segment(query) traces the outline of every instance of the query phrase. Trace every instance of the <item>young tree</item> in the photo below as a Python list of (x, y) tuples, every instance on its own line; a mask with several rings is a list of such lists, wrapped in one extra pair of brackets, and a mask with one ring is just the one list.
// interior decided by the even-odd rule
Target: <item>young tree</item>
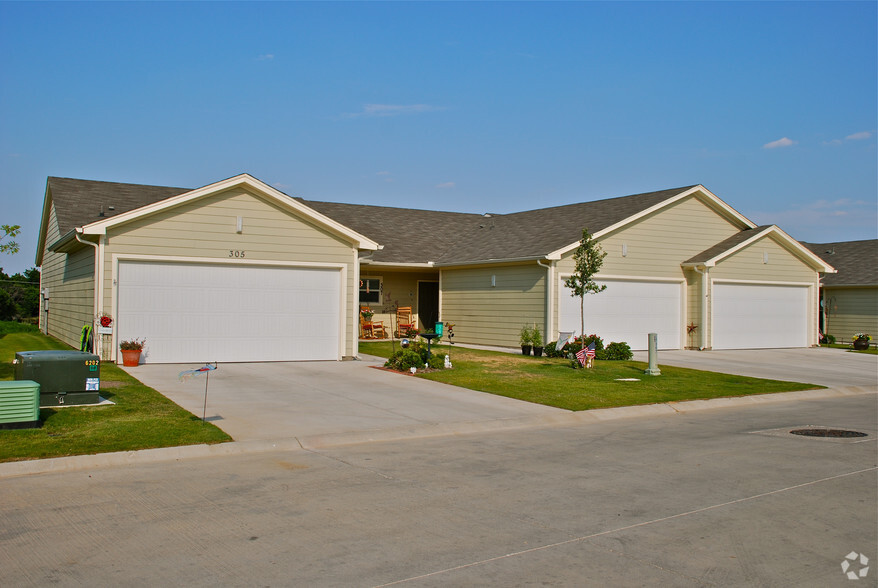
[(574, 252), (573, 258), (575, 263), (574, 273), (565, 281), (565, 285), (571, 289), (571, 296), (580, 298), (581, 333), (582, 349), (585, 345), (584, 312), (583, 308), (585, 295), (599, 293), (606, 289), (606, 285), (600, 285), (594, 281), (593, 276), (598, 273), (607, 254), (593, 239), (587, 228), (584, 227), (580, 244)]
[[(7, 237), (11, 238), (17, 236), (20, 231), (20, 225), (0, 225), (0, 241)], [(10, 240), (5, 243), (0, 243), (0, 252), (4, 253), (13, 254), (17, 253), (19, 250), (19, 244), (14, 241)]]

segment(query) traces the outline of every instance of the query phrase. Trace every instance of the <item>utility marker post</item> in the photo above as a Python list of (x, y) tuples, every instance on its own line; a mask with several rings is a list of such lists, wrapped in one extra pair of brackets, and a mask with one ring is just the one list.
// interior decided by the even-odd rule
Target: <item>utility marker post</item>
[(648, 333), (649, 367), (644, 372), (645, 374), (650, 375), (657, 376), (661, 375), (661, 372), (657, 365), (657, 333)]

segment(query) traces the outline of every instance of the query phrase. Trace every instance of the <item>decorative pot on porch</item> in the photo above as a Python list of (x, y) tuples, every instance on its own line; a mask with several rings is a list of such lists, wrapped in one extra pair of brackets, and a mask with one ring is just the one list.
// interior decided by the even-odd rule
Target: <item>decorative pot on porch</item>
[(869, 348), (869, 343), (870, 339), (867, 334), (866, 336), (861, 336), (853, 340), (853, 348), (856, 350), (865, 350)]

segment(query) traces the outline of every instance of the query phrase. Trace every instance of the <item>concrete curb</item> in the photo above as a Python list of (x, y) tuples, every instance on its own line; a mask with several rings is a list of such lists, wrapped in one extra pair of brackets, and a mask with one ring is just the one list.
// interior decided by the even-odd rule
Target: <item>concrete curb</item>
[(340, 432), (272, 440), (256, 440), (208, 445), (198, 445), (10, 462), (0, 464), (0, 479), (18, 476), (122, 466), (279, 451), (294, 451), (313, 450), (375, 442), (474, 434), (535, 428), (574, 426), (590, 422), (675, 415), (676, 414), (802, 400), (813, 400), (871, 394), (878, 394), (878, 390), (859, 387), (842, 387), (770, 394), (687, 401), (583, 411), (482, 421), (438, 423), (374, 430)]

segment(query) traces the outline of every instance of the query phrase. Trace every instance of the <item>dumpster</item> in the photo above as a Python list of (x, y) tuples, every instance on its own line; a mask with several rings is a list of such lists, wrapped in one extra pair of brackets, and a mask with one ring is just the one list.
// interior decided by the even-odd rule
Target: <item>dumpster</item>
[(42, 350), (17, 352), (13, 361), (14, 367), (14, 379), (19, 380), (32, 380), (40, 384), (40, 406), (76, 405), (81, 404), (95, 404), (99, 403), (100, 375), (100, 358), (95, 354), (78, 351)]
[(39, 402), (40, 386), (37, 382), (30, 380), (23, 381), (0, 381), (0, 429), (36, 428), (40, 426), (39, 415)]

